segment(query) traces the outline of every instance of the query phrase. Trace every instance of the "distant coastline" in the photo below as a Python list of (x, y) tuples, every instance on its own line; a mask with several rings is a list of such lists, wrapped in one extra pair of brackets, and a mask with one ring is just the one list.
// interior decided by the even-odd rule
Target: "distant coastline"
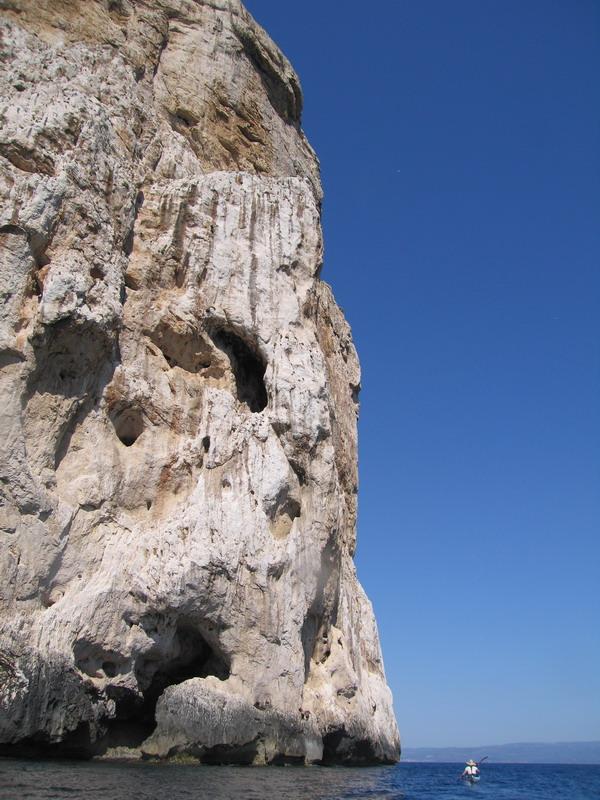
[(404, 747), (402, 753), (402, 762), (463, 762), (470, 758), (481, 758), (486, 755), (493, 762), (511, 763), (586, 764), (600, 764), (600, 741), (581, 741), (579, 742), (532, 743), (513, 743), (498, 745), (489, 745), (469, 747)]

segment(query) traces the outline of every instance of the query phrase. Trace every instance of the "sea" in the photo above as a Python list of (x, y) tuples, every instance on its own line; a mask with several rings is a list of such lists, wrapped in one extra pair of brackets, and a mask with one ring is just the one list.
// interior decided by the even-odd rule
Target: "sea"
[(0, 759), (0, 800), (556, 800), (600, 800), (600, 765), (485, 764), (479, 784), (472, 786), (459, 780), (462, 764), (402, 763), (394, 766), (369, 768), (283, 767), (217, 767), (145, 762), (125, 763), (111, 762), (35, 761)]

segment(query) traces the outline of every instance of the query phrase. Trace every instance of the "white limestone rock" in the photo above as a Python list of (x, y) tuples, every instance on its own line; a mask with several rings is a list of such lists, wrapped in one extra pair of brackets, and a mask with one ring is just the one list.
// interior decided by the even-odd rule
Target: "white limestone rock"
[(0, 548), (0, 740), (3, 753), (109, 754), (115, 747), (159, 758), (187, 752), (204, 761), (374, 763), (398, 758), (399, 740), (373, 616), (354, 572), (357, 479), (356, 424), (360, 371), (349, 328), (319, 273), (322, 257), (318, 163), (300, 128), (301, 96), (297, 77), (281, 53), (236, 0), (12, 0), (2, 3), (0, 142), (0, 381), (2, 457)]

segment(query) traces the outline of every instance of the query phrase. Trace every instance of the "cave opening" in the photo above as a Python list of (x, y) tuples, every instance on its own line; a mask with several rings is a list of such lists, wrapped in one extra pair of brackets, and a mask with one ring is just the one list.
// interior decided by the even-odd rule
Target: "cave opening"
[(196, 374), (212, 366), (210, 348), (208, 344), (198, 331), (188, 326), (184, 326), (179, 320), (163, 319), (149, 335), (151, 340), (161, 351), (165, 359), (171, 368), (178, 367), (192, 374)]
[(109, 415), (118, 438), (124, 446), (131, 447), (137, 440), (144, 431), (144, 419), (142, 411), (136, 406), (128, 406), (128, 407), (115, 410)]
[(331, 727), (323, 737), (323, 753), (321, 764), (328, 766), (342, 764), (349, 766), (368, 766), (375, 765), (381, 762), (374, 750), (373, 743), (367, 739), (357, 739), (342, 726), (336, 727)]
[(51, 394), (58, 397), (79, 399), (94, 392), (97, 388), (107, 382), (115, 364), (114, 343), (98, 325), (92, 322), (76, 323), (69, 319), (62, 319), (44, 327), (43, 332), (33, 338), (32, 342), (35, 354), (35, 369), (28, 375), (27, 384), (28, 394)]
[(253, 349), (238, 335), (230, 330), (220, 329), (212, 332), (211, 337), (216, 346), (228, 356), (235, 379), (237, 396), (239, 401), (245, 403), (254, 414), (261, 411), (267, 406), (268, 397), (264, 379), (266, 364), (258, 352)]
[(124, 747), (131, 748), (139, 747), (153, 732), (156, 726), (155, 712), (158, 701), (166, 688), (196, 677), (202, 678), (212, 675), (222, 680), (228, 679), (230, 673), (228, 661), (211, 646), (193, 624), (184, 622), (178, 625), (170, 651), (171, 657), (167, 659), (151, 652), (138, 659), (135, 666), (135, 673), (141, 692), (141, 696), (118, 686), (107, 686), (107, 693), (116, 703), (116, 717), (109, 722), (104, 744), (106, 748)]

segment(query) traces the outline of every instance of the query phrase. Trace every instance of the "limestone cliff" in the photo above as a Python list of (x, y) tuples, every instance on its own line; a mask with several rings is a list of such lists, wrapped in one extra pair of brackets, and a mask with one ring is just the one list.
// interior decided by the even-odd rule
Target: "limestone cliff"
[(319, 274), (322, 258), (319, 165), (300, 128), (301, 91), (291, 65), (236, 0), (1, 0), (0, 188), (2, 461), (0, 543), (0, 740), (3, 752), (95, 755), (126, 746), (130, 753), (164, 757), (187, 752), (206, 762), (377, 762), (397, 759), (399, 742), (372, 609), (356, 578), (353, 562), (356, 514), (356, 425), (359, 367), (348, 326)]

